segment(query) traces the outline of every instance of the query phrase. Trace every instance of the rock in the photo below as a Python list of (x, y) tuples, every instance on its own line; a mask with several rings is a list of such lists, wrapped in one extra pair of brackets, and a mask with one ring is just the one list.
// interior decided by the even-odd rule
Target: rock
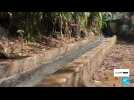
[(117, 23), (113, 22), (112, 23), (111, 21), (110, 26), (112, 33), (117, 33)]
[(6, 64), (0, 64), (0, 77), (4, 76), (8, 68), (8, 65)]
[(1, 25), (0, 28), (0, 39), (3, 39), (8, 37), (9, 31), (3, 27)]
[(89, 35), (94, 36), (95, 34), (93, 32), (89, 32)]
[(129, 32), (129, 26), (127, 24), (123, 24), (122, 26), (121, 24), (120, 32), (121, 34), (125, 34)]
[(83, 39), (84, 38), (87, 36), (87, 32), (83, 30), (81, 30), (80, 35)]

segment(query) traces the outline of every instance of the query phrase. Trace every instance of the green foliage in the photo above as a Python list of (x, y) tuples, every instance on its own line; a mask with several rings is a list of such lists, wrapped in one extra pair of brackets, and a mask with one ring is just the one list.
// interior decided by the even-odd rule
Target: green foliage
[(100, 12), (91, 12), (89, 17), (88, 18), (88, 25), (91, 29), (91, 27), (96, 27), (101, 28), (102, 24), (102, 16)]
[[(106, 26), (106, 22), (104, 16), (105, 16), (104, 12), (0, 12), (0, 17), (5, 16), (9, 16), (10, 18), (9, 24), (8, 27), (9, 31), (10, 29), (11, 35), (12, 37), (14, 33), (16, 36), (20, 36), (29, 41), (32, 41), (38, 37), (44, 35), (48, 35), (46, 36), (52, 35), (50, 36), (55, 35), (54, 31), (54, 27), (55, 28), (57, 24), (58, 26), (60, 31), (58, 32), (55, 33), (58, 34), (60, 33), (62, 35), (66, 33), (62, 31), (65, 29), (67, 29), (69, 30), (69, 26), (66, 26), (65, 27), (65, 23), (69, 23), (69, 22), (73, 21), (81, 26), (79, 27), (82, 28), (87, 28), (96, 27), (99, 29), (100, 29), (105, 26)], [(92, 23), (96, 22), (95, 23), (95, 24)], [(68, 32), (67, 33), (68, 35)]]
[(107, 23), (105, 22), (112, 20), (113, 18), (114, 13), (112, 12), (113, 13), (109, 12), (103, 12), (102, 14), (103, 20), (102, 18), (103, 22), (102, 20), (103, 23), (102, 28), (105, 27), (107, 27)]

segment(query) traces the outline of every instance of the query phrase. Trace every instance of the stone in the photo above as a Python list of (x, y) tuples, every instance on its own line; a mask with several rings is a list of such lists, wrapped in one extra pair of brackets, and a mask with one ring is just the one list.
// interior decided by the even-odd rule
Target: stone
[(5, 75), (6, 71), (7, 73), (8, 65), (7, 64), (0, 64), (0, 78)]
[(0, 27), (0, 39), (4, 39), (8, 37), (9, 31), (8, 30), (1, 26)]

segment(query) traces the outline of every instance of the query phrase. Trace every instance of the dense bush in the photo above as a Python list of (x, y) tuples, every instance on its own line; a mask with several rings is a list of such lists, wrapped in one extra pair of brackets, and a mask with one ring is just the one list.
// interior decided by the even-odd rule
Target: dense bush
[(64, 35), (69, 36), (67, 35), (74, 36), (79, 35), (81, 29), (85, 30), (91, 28), (96, 27), (100, 30), (103, 25), (103, 19), (102, 21), (103, 13), (101, 12), (0, 12), (0, 24), (1, 26), (9, 31), (8, 37), (16, 37), (20, 36), (27, 40), (31, 41), (41, 37), (43, 35), (48, 36), (52, 36), (59, 35), (63, 37)]

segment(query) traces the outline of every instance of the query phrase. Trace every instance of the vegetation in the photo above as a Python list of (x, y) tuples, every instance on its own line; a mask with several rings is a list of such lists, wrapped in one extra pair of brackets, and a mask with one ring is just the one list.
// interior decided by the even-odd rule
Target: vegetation
[[(39, 44), (38, 43), (46, 47), (47, 46), (54, 47), (59, 44), (62, 43), (63, 40), (63, 44), (68, 38), (70, 42), (71, 41), (80, 40), (78, 39), (90, 36), (91, 31), (95, 35), (99, 35), (102, 33), (101, 30), (105, 25), (106, 24), (104, 19), (106, 12), (0, 12), (0, 56), (2, 55), (11, 56), (11, 54), (16, 54), (16, 52), (24, 51), (26, 50), (23, 49), (28, 47), (23, 45), (31, 43)], [(39, 46), (36, 45), (36, 48), (39, 48)], [(32, 48), (33, 51), (38, 51), (36, 50)], [(26, 53), (29, 54), (29, 52)]]
[[(42, 36), (42, 35), (49, 36), (53, 36), (57, 37), (54, 35), (63, 36), (61, 37), (66, 36), (72, 35), (71, 36), (79, 35), (81, 29), (86, 30), (90, 28), (96, 27), (100, 30), (103, 25), (102, 12), (0, 12), (0, 22), (1, 26), (8, 30), (9, 30), (9, 32), (8, 36), (11, 37), (16, 37), (20, 36), (24, 38), (25, 40), (32, 41)], [(72, 25), (73, 23), (74, 25), (74, 26)]]

